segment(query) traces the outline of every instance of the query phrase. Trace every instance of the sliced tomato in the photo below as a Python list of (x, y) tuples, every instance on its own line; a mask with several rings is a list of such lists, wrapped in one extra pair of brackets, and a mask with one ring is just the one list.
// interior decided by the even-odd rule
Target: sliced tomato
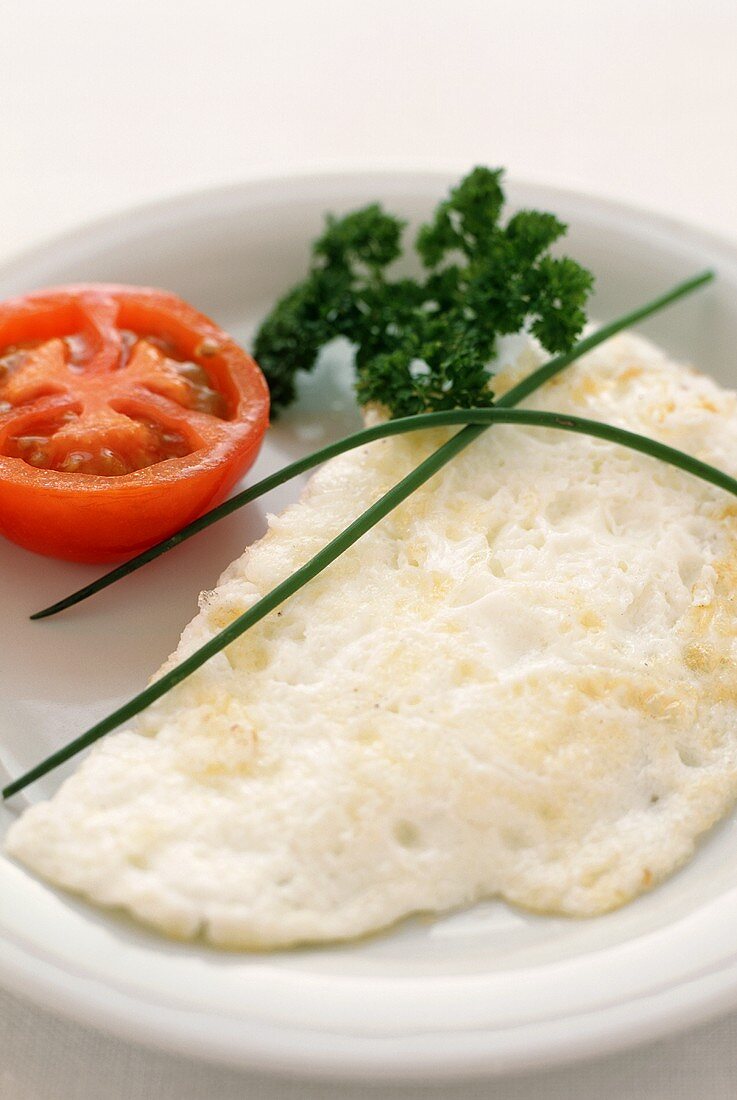
[(269, 392), (257, 363), (217, 325), (173, 294), (158, 289), (92, 283), (44, 290), (0, 303), (0, 534), (42, 554), (78, 561), (105, 562), (134, 554), (180, 528), (223, 498), (255, 460), (268, 422)]

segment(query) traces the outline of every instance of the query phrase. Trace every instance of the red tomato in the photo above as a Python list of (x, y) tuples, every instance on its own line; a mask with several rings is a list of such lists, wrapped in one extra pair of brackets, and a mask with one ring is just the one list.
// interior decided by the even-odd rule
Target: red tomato
[(70, 560), (104, 562), (132, 555), (174, 532), (222, 499), (255, 460), (268, 422), (269, 390), (258, 366), (222, 329), (173, 294), (161, 290), (119, 285), (91, 284), (44, 290), (0, 303), (0, 534), (36, 552)]

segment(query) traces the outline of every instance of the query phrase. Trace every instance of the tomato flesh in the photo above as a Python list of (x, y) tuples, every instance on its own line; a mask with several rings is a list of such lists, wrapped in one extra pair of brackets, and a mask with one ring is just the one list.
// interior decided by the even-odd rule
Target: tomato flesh
[(134, 552), (172, 532), (221, 498), (254, 460), (268, 420), (268, 389), (256, 364), (223, 330), (172, 294), (147, 288), (91, 285), (40, 292), (0, 304), (0, 533), (40, 552), (77, 560), (106, 561)]
[[(129, 416), (109, 404), (101, 409), (96, 401), (90, 412), (72, 407), (59, 416), (25, 427), (23, 433), (6, 435), (4, 454), (20, 458), (34, 467), (119, 477), (173, 457), (181, 457), (196, 449), (182, 432), (166, 427), (151, 417)], [(0, 355), (0, 410), (6, 411), (52, 392), (70, 393), (83, 402), (86, 394), (85, 371), (94, 361), (82, 333), (62, 338), (11, 346)], [(118, 367), (132, 386), (141, 385), (187, 408), (221, 418), (227, 417), (227, 404), (201, 364), (181, 358), (171, 344), (150, 333), (143, 337), (123, 329)]]

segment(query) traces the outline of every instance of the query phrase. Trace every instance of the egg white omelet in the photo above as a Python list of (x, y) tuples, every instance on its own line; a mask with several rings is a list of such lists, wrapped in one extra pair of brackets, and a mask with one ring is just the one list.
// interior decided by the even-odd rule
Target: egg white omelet
[[(7, 852), (50, 880), (105, 906), (118, 906), (173, 937), (204, 937), (223, 948), (269, 947), (358, 936), (417, 911), (438, 912), (496, 895), (533, 910), (582, 916), (603, 913), (648, 889), (688, 859), (698, 837), (728, 810), (737, 795), (737, 507), (729, 496), (655, 460), (600, 440), (534, 428), (498, 426), (491, 429), (296, 596), (146, 712), (133, 727), (103, 740), (52, 800), (28, 809), (7, 836)], [(737, 398), (635, 336), (621, 335), (527, 399), (527, 406), (582, 414), (643, 432), (737, 474)], [(185, 632), (167, 668), (197, 648), (305, 561), (448, 436), (447, 431), (384, 439), (329, 463), (314, 476), (299, 502), (271, 520), (267, 535), (230, 566)], [(529, 346), (514, 369), (498, 378), (497, 393), (537, 364)]]

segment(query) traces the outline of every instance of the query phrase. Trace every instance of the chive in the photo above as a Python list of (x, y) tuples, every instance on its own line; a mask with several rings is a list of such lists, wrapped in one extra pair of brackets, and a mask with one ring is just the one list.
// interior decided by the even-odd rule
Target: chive
[[(413, 418), (402, 418), (355, 433), (296, 461), (237, 494), (184, 527), (177, 532), (62, 599), (30, 616), (31, 620), (39, 620), (59, 613), (92, 596), (240, 508), (299, 475), (349, 450), (380, 438), (407, 430), (407, 425)], [(577, 344), (567, 354), (556, 357), (532, 373), (497, 402), (495, 407), (509, 407), (518, 403), (575, 359), (625, 328), (635, 324), (714, 279), (714, 272), (708, 270), (676, 286), (666, 293), (601, 328)], [(468, 443), (480, 433), (473, 428), (466, 428), (472, 435)]]
[[(648, 316), (712, 279), (714, 273), (707, 271), (679, 285), (664, 295), (612, 322), (578, 343), (571, 351), (548, 362), (504, 395), (495, 408), (479, 410), (455, 410), (407, 418), (403, 430), (407, 430), (411, 421), (416, 430), (433, 425), (464, 423), (468, 425), (432, 454), (370, 507), (304, 565), (196, 651), (129, 701), (4, 788), (1, 797), (7, 799), (71, 758), (160, 698), (304, 586), (475, 439), (488, 425), (497, 422), (533, 424), (596, 435), (668, 461), (737, 495), (737, 482), (728, 475), (693, 458), (659, 443), (612, 426), (559, 414), (509, 408), (568, 365), (576, 358), (624, 328)], [(389, 435), (398, 421), (383, 425)]]
[[(131, 718), (161, 697), (295, 593), (323, 570), (420, 486), (434, 475), (452, 456), (466, 447), (466, 428), (422, 463), (390, 490), (304, 565), (177, 666), (93, 727), (3, 789), (2, 798), (7, 798), (69, 759), (117, 726)], [(468, 422), (481, 430), (494, 423), (516, 424), (552, 428), (600, 438), (629, 448), (667, 463), (737, 496), (737, 479), (685, 453), (648, 438), (608, 424), (568, 415), (541, 411), (491, 408), (440, 412), (408, 418), (407, 431)]]

